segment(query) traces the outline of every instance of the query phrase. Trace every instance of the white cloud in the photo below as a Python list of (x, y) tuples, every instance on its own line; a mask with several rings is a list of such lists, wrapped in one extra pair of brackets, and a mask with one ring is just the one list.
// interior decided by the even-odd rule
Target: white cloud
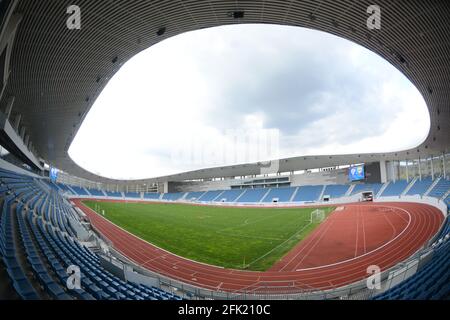
[(207, 167), (262, 160), (273, 158), (263, 150), (254, 148), (257, 140), (263, 146), (268, 135), (279, 139), (275, 154), (280, 157), (314, 154), (329, 154), (363, 152), (385, 152), (413, 147), (423, 140), (429, 129), (429, 117), (423, 99), (413, 85), (391, 65), (373, 53), (348, 41), (320, 32), (291, 27), (260, 25), (242, 25), (208, 29), (184, 34), (164, 41), (132, 58), (111, 80), (95, 103), (81, 127), (69, 151), (70, 156), (80, 165), (89, 171), (112, 178), (147, 178)]

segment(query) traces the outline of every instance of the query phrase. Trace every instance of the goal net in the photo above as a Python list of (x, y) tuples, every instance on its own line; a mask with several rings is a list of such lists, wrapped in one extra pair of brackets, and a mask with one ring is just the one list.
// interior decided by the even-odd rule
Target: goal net
[(318, 223), (322, 222), (325, 218), (325, 210), (319, 209), (317, 209), (311, 212), (311, 217), (310, 222), (313, 223)]

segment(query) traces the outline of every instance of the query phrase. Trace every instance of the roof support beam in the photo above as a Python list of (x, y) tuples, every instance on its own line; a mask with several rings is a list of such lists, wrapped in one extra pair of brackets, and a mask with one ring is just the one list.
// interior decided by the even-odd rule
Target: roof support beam
[(7, 104), (5, 110), (5, 115), (7, 120), (9, 120), (15, 100), (15, 96), (10, 96), (7, 101)]
[(17, 133), (19, 130), (19, 128), (22, 116), (20, 115), (22, 114), (17, 114), (15, 118), (14, 124), (13, 126)]

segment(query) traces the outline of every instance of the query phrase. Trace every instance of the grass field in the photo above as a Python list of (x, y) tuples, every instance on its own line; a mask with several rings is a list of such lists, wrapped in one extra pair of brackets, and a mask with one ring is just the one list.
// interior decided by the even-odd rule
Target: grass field
[[(155, 245), (178, 255), (197, 261), (228, 268), (264, 271), (268, 269), (294, 246), (308, 235), (319, 223), (310, 223), (312, 208), (234, 208), (215, 206), (198, 206), (182, 204), (116, 203), (90, 201), (84, 201), (84, 204), (98, 212), (104, 212), (107, 219), (126, 230)], [(322, 208), (328, 215), (334, 208)]]

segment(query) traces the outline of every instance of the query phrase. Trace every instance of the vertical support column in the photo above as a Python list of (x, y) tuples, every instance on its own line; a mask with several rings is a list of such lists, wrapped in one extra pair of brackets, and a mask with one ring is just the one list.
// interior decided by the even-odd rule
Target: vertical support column
[(431, 155), (430, 159), (431, 171), (432, 180), (434, 180), (434, 171), (433, 162), (433, 158)]
[(24, 141), (26, 130), (24, 126), (23, 125), (19, 132), (20, 138), (22, 139), (22, 143)]
[(392, 179), (394, 183), (396, 182), (397, 178), (396, 168), (395, 164), (395, 160), (392, 160), (391, 163), (391, 169)]
[(443, 175), (444, 179), (447, 177), (446, 172), (446, 166), (445, 157), (445, 153), (442, 154), (443, 171)]
[(19, 130), (19, 129), (21, 118), (21, 114), (17, 114), (14, 122), (14, 127), (17, 133)]
[(10, 96), (8, 99), (5, 111), (5, 115), (7, 120), (9, 120), (15, 100), (15, 98), (14, 96)]
[(421, 167), (421, 161), (420, 156), (418, 160), (418, 166), (419, 178), (420, 182), (422, 180)]
[(407, 182), (409, 182), (409, 178), (408, 165), (408, 160), (406, 160), (406, 169), (405, 167), (406, 171), (406, 178)]
[(385, 183), (387, 182), (387, 178), (386, 161), (384, 160), (382, 160), (379, 162), (380, 166), (380, 175), (381, 183)]

